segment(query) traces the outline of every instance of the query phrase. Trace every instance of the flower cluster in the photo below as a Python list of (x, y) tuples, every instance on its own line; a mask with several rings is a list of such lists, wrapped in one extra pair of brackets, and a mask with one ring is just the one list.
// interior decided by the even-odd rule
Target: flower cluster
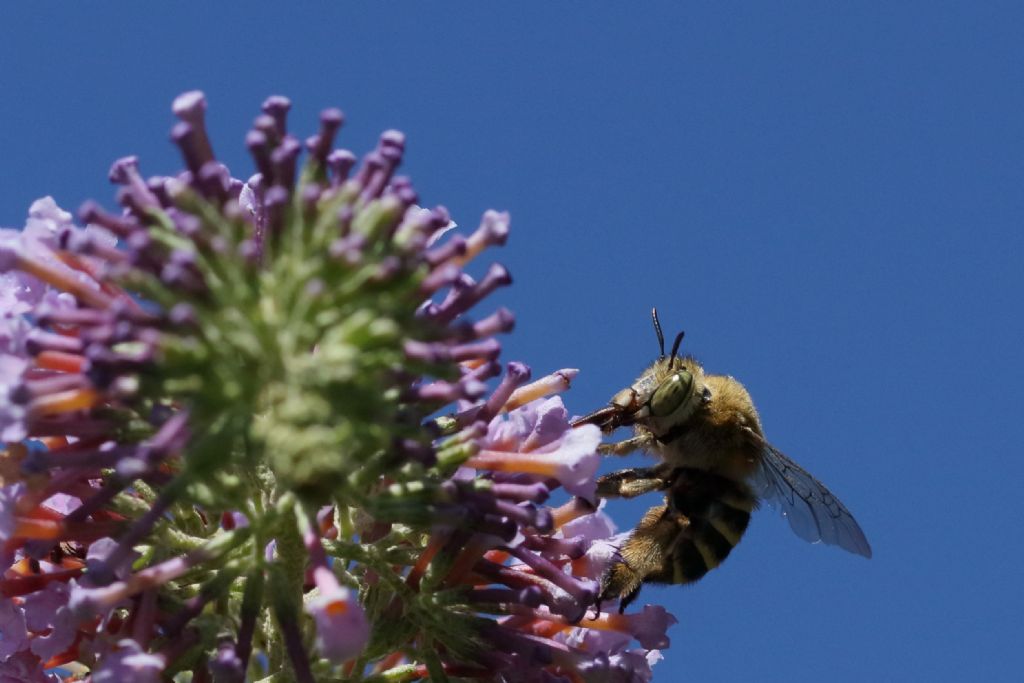
[[(571, 428), (560, 397), (576, 372), (563, 369), (533, 382), (525, 364), (500, 365), (498, 336), (514, 327), (508, 310), (472, 315), (511, 276), (496, 263), (475, 280), (469, 273), (480, 253), (507, 240), (509, 216), (489, 210), (473, 233), (459, 236), (445, 208), (423, 209), (409, 179), (396, 174), (406, 145), (403, 134), (389, 130), (362, 160), (333, 144), (344, 118), (339, 110), (324, 111), (316, 134), (301, 142), (287, 130), (288, 99), (271, 96), (245, 139), (258, 173), (242, 182), (216, 159), (205, 129), (205, 97), (194, 91), (175, 99), (172, 135), (187, 168), (176, 175), (144, 178), (134, 157), (121, 158), (110, 171), (121, 209), (111, 213), (90, 202), (79, 211), (82, 228), (49, 197), (33, 203), (25, 229), (0, 234), (0, 481), (0, 672), (14, 680), (158, 681), (169, 677), (230, 683), (277, 676), (298, 680), (407, 681), (423, 679), (647, 681), (673, 618), (654, 605), (632, 614), (600, 614), (594, 607), (602, 574), (617, 546), (611, 521), (594, 505), (597, 427)], [(546, 503), (560, 487), (572, 497), (557, 508)]]

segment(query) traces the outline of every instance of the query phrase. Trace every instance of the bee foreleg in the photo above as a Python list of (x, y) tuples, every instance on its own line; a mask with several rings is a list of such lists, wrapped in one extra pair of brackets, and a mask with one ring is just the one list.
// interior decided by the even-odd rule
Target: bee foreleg
[(616, 497), (632, 498), (649, 492), (667, 489), (671, 484), (671, 470), (663, 464), (652, 468), (633, 468), (620, 471), (600, 477), (597, 482), (597, 494), (603, 498)]
[(644, 433), (619, 442), (608, 444), (602, 444), (598, 446), (598, 453), (605, 455), (616, 455), (623, 456), (638, 450), (642, 450), (648, 447), (654, 439), (649, 433)]

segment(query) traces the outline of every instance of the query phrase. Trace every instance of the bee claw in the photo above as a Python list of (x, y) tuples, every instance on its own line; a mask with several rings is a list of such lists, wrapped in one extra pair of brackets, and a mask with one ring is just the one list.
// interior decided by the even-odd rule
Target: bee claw
[(618, 612), (619, 614), (623, 614), (625, 610), (638, 596), (640, 592), (640, 587), (638, 586), (635, 590), (628, 594), (620, 597)]

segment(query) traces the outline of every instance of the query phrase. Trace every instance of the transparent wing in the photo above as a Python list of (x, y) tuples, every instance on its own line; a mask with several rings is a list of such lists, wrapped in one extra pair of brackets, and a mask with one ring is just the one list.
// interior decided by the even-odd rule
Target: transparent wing
[(812, 543), (823, 542), (869, 558), (873, 555), (870, 546), (863, 532), (850, 512), (824, 485), (785, 455), (765, 442), (760, 466), (752, 478), (755, 494), (778, 509), (798, 536)]

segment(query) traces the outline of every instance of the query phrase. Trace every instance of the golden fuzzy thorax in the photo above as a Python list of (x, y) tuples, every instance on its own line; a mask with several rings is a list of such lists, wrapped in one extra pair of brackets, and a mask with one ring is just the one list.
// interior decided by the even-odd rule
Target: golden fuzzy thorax
[[(682, 424), (673, 424), (669, 429), (661, 428), (657, 434), (650, 426), (638, 423), (636, 429), (638, 435), (650, 435), (653, 439), (649, 449), (671, 465), (678, 467), (690, 467), (721, 475), (735, 481), (745, 480), (754, 470), (763, 447), (763, 431), (759, 417), (749, 394), (740, 382), (730, 376), (705, 374), (702, 367), (694, 358), (676, 358), (671, 367), (666, 361), (658, 361), (642, 375), (635, 387), (651, 380), (655, 386), (682, 367), (693, 375), (695, 388), (691, 400), (695, 404)], [(708, 393), (705, 401), (705, 387)]]

